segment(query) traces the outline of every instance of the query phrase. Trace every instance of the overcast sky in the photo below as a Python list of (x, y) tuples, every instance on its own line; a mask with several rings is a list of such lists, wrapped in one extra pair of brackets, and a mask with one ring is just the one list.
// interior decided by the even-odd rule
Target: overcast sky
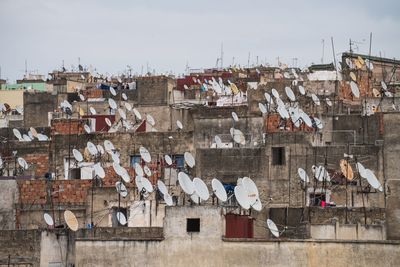
[(332, 62), (331, 35), (334, 39), (336, 54), (349, 50), (349, 38), (359, 42), (356, 52), (368, 54), (369, 44), (369, 33), (373, 32), (372, 55), (381, 55), (391, 58), (400, 58), (400, 0), (354, 0), (333, 1), (311, 0), (296, 1), (206, 0), (199, 1), (181, 0), (110, 0), (106, 1), (60, 0), (0, 0), (0, 55), (1, 77), (8, 78), (10, 82), (23, 76), (25, 67), (25, 58), (28, 63), (28, 71), (37, 71), (43, 74), (60, 67), (64, 59), (66, 68), (70, 69), (71, 65), (78, 66), (78, 56), (83, 66), (93, 65), (101, 73), (120, 73), (126, 70), (128, 65), (132, 66), (134, 72), (141, 73), (142, 65), (145, 72), (147, 65), (158, 72), (172, 71), (178, 74), (183, 73), (187, 64), (192, 68), (214, 67), (219, 56), (222, 42), (224, 49), (224, 67), (234, 63), (247, 66), (248, 56), (250, 52), (250, 63), (262, 63), (277, 64), (277, 58), (289, 65), (293, 65), (293, 58), (298, 58), (297, 65), (301, 67), (314, 63), (320, 63), (322, 56), (322, 39), (325, 40), (324, 63)]

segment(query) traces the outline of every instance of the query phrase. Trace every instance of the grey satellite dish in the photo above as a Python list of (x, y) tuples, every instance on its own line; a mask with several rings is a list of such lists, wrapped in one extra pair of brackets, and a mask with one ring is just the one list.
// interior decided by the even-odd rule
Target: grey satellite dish
[(127, 101), (128, 98), (126, 94), (124, 93), (121, 94), (123, 100)]
[(277, 99), (281, 98), (280, 97), (278, 92), (274, 87), (271, 91), (272, 95)]
[(193, 183), (190, 178), (187, 174), (183, 172), (179, 172), (178, 175), (178, 180), (180, 185), (182, 189), (186, 194), (191, 195), (194, 193), (194, 187)]
[(185, 152), (184, 154), (184, 158), (187, 165), (191, 168), (193, 168), (195, 165), (195, 160), (193, 156), (190, 152)]
[(248, 196), (248, 194), (245, 189), (242, 185), (238, 185), (234, 187), (234, 192), (236, 199), (241, 207), (246, 210), (248, 210), (250, 207), (250, 200)]
[(162, 195), (164, 196), (163, 197), (165, 202), (167, 206), (173, 206), (173, 200), (171, 196), (167, 193)]
[(79, 97), (81, 101), (85, 101), (85, 97), (81, 94), (79, 94)]
[(90, 134), (91, 132), (91, 131), (90, 127), (86, 124), (84, 124), (84, 129), (86, 133)]
[(196, 194), (200, 197), (201, 200), (206, 201), (208, 200), (209, 196), (209, 192), (207, 186), (204, 182), (204, 181), (199, 178), (195, 177), (193, 180), (193, 183)]
[(296, 98), (291, 88), (289, 87), (285, 87), (285, 90), (286, 94), (290, 101), (294, 102), (296, 99)]
[(279, 238), (280, 234), (278, 229), (276, 225), (272, 220), (268, 219), (267, 220), (267, 226), (272, 234), (276, 237)]
[(306, 172), (303, 168), (298, 168), (298, 174), (301, 180), (307, 183), (309, 182), (309, 177)]
[(90, 107), (89, 110), (92, 115), (96, 115), (97, 114), (96, 110), (92, 107)]
[(172, 165), (173, 162), (172, 161), (171, 157), (169, 155), (165, 155), (164, 157), (165, 161), (166, 162), (168, 166)]
[(115, 148), (111, 141), (107, 140), (105, 140), (104, 143), (104, 147), (107, 153), (112, 154), (114, 152)]
[(132, 105), (130, 103), (126, 102), (124, 104), (126, 109), (129, 111), (133, 110), (132, 109)]
[(143, 170), (146, 175), (146, 176), (150, 177), (152, 174), (151, 170), (150, 169), (146, 164), (143, 168)]
[(350, 87), (353, 95), (354, 97), (359, 98), (360, 94), (359, 88), (358, 88), (357, 84), (353, 81), (350, 82)]
[(118, 108), (118, 112), (120, 116), (123, 120), (126, 120), (126, 113), (120, 108)]
[(320, 105), (320, 101), (318, 97), (318, 96), (313, 93), (314, 94), (311, 94), (312, 99), (314, 103), (318, 106)]
[(98, 153), (97, 148), (93, 143), (89, 141), (88, 143), (87, 141), (87, 148), (90, 154), (94, 156), (98, 154), (96, 153)]
[(23, 139), (21, 134), (19, 130), (15, 128), (14, 127), (13, 132), (14, 136), (19, 140), (22, 140)]
[(142, 117), (139, 111), (135, 108), (132, 109), (134, 110), (132, 110), (135, 116), (138, 120), (142, 120)]
[(101, 178), (104, 178), (105, 176), (105, 172), (103, 168), (100, 163), (96, 163), (95, 165), (94, 163), (94, 169), (95, 175), (96, 175)]
[(378, 189), (379, 191), (383, 191), (381, 184), (374, 174), (370, 169), (365, 169), (364, 173), (365, 177), (370, 185), (375, 189)]
[(259, 104), (259, 108), (262, 113), (265, 114), (267, 113), (267, 109), (263, 103), (259, 103), (258, 106)]
[(153, 117), (149, 114), (147, 114), (146, 117), (147, 122), (152, 126), (155, 126), (155, 121)]
[(20, 156), (17, 160), (18, 164), (24, 169), (28, 169), (29, 167), (28, 163), (21, 157)]
[(151, 183), (147, 178), (143, 177), (142, 176), (142, 180), (141, 182), (143, 186), (143, 187), (148, 193), (152, 193), (154, 190), (154, 189)]
[(182, 130), (183, 129), (183, 125), (181, 121), (177, 120), (176, 122), (178, 129)]
[(301, 95), (305, 95), (306, 93), (305, 88), (301, 85), (300, 84), (298, 88)]
[(232, 112), (232, 117), (235, 122), (238, 122), (239, 120), (239, 119), (236, 113), (234, 112)]
[(158, 180), (157, 183), (157, 187), (160, 192), (164, 195), (164, 194), (168, 194), (168, 190), (165, 184), (160, 180)]
[(217, 149), (218, 148), (222, 147), (222, 140), (221, 139), (217, 134), (214, 138), (216, 145)]
[(47, 225), (52, 226), (54, 225), (54, 222), (52, 216), (47, 213), (43, 213), (45, 214), (43, 216), (45, 221)]
[(151, 161), (151, 156), (148, 150), (144, 147), (140, 147), (139, 150), (139, 154), (140, 152), (141, 157), (146, 163), (150, 163)]
[(111, 98), (108, 99), (109, 107), (114, 110), (117, 109), (117, 105), (115, 101)]
[(116, 216), (118, 221), (121, 225), (125, 225), (127, 224), (127, 220), (125, 216), (122, 212), (117, 212), (117, 215)]
[(128, 191), (126, 187), (122, 182), (118, 181), (115, 184), (116, 189), (118, 193), (119, 194), (123, 197), (126, 197), (128, 195)]
[(325, 99), (327, 105), (330, 107), (332, 106), (332, 103), (330, 99), (328, 98)]
[(139, 163), (135, 163), (134, 165), (135, 173), (137, 176), (144, 176), (144, 172), (143, 169)]
[(72, 152), (74, 157), (76, 161), (81, 162), (83, 161), (83, 157), (79, 150), (75, 149), (73, 149)]
[(223, 185), (218, 179), (214, 178), (213, 180), (212, 178), (212, 186), (213, 192), (217, 197), (217, 198), (223, 202), (227, 201), (227, 194), (225, 189)]
[(114, 88), (112, 87), (110, 87), (110, 93), (114, 96), (118, 95), (117, 94)]

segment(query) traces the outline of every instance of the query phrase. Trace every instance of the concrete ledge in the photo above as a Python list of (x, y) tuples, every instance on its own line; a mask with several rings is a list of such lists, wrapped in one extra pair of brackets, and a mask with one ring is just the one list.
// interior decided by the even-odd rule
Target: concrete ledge
[(297, 243), (295, 242), (306, 243), (339, 243), (344, 244), (342, 243), (359, 244), (379, 244), (386, 245), (384, 244), (396, 245), (400, 245), (400, 241), (394, 240), (333, 240), (311, 239), (269, 239), (247, 238), (228, 238), (222, 237), (222, 241), (227, 242), (260, 242), (279, 243), (290, 242)]

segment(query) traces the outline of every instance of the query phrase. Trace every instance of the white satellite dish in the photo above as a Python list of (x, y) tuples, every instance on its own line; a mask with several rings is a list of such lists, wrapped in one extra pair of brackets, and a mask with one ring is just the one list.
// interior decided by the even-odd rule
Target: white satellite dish
[(75, 216), (74, 213), (69, 210), (65, 210), (64, 213), (64, 219), (68, 227), (73, 231), (77, 231), (79, 227), (78, 221)]
[(311, 119), (308, 115), (307, 113), (303, 112), (301, 112), (300, 115), (305, 124), (309, 127), (312, 127), (312, 123)]
[(290, 116), (288, 112), (284, 106), (279, 105), (277, 108), (277, 110), (282, 119), (289, 119), (290, 117)]
[(285, 108), (285, 103), (279, 98), (276, 99), (276, 105), (277, 103), (278, 107), (280, 106), (284, 108)]
[(24, 134), (23, 133), (22, 139), (27, 142), (33, 141), (32, 140), (28, 135)]
[(244, 185), (238, 185), (234, 187), (234, 192), (236, 199), (241, 207), (246, 210), (248, 210), (250, 207), (250, 200), (247, 192), (243, 186)]
[(73, 149), (72, 152), (74, 157), (76, 161), (80, 162), (83, 161), (83, 157), (79, 150), (75, 149)]
[(152, 174), (151, 170), (150, 169), (146, 164), (143, 168), (143, 170), (146, 175), (146, 176), (150, 177)]
[(327, 105), (331, 107), (332, 105), (332, 103), (330, 99), (328, 98), (325, 99)]
[(184, 89), (187, 90), (190, 88), (185, 84), (184, 85)]
[(115, 152), (110, 153), (112, 159), (114, 163), (119, 164), (120, 164), (120, 159), (119, 155), (120, 156), (118, 152), (117, 151), (113, 151)]
[(144, 172), (143, 169), (139, 163), (135, 163), (134, 165), (135, 173), (137, 176), (144, 176)]
[(234, 112), (232, 112), (232, 117), (235, 122), (238, 122), (239, 120), (238, 115)]
[(23, 113), (23, 108), (21, 106), (17, 105), (15, 108), (18, 113), (22, 115)]
[(106, 124), (110, 127), (112, 126), (112, 123), (109, 118), (106, 117), (105, 120)]
[(96, 146), (98, 151), (102, 156), (105, 152), (105, 151), (103, 147), (101, 147), (103, 146), (99, 144)]
[(323, 124), (321, 120), (315, 117), (313, 119), (315, 123), (315, 126), (319, 129), (323, 129)]
[(155, 126), (155, 121), (153, 117), (149, 114), (146, 114), (146, 119), (148, 123), (152, 126)]
[(118, 181), (115, 184), (116, 189), (119, 194), (123, 197), (126, 197), (128, 194), (127, 188), (126, 187), (122, 182)]
[(157, 183), (157, 187), (160, 192), (164, 195), (164, 194), (168, 194), (168, 190), (165, 184), (160, 180), (158, 180)]
[(387, 87), (386, 83), (383, 81), (381, 81), (381, 86), (383, 90), (387, 91), (388, 88)]
[(90, 134), (91, 132), (91, 131), (90, 127), (86, 124), (84, 124), (84, 129), (86, 133)]
[(242, 185), (242, 182), (243, 178), (238, 178), (237, 181), (236, 185)]
[(112, 154), (114, 152), (115, 148), (111, 141), (107, 140), (105, 140), (104, 143), (104, 147), (107, 153)]
[(82, 94), (78, 94), (81, 101), (85, 101), (85, 98)]
[(216, 196), (217, 198), (223, 202), (227, 201), (227, 194), (225, 189), (223, 185), (218, 179), (214, 178), (213, 180), (212, 178), (212, 186), (213, 192)]
[(164, 157), (165, 161), (166, 162), (168, 166), (172, 165), (173, 162), (172, 161), (171, 157), (169, 155), (165, 155)]
[(31, 127), (30, 126), (30, 130), (34, 138), (35, 136), (37, 139), (38, 134), (35, 128)]
[(39, 141), (48, 141), (49, 139), (46, 135), (38, 133), (38, 136), (37, 137)]
[(366, 176), (366, 171), (365, 173), (366, 168), (359, 162), (358, 163), (357, 161), (356, 166), (361, 177), (365, 178)]
[(301, 95), (305, 95), (306, 93), (305, 88), (301, 85), (299, 85), (298, 88)]
[(134, 110), (132, 110), (135, 116), (138, 120), (142, 120), (142, 117), (139, 111), (135, 108), (132, 109)]
[(380, 182), (379, 181), (376, 177), (374, 173), (369, 169), (365, 169), (364, 173), (365, 177), (370, 185), (375, 189), (378, 189), (379, 191), (383, 191), (383, 189)]
[(47, 225), (52, 226), (54, 225), (54, 222), (52, 216), (47, 213), (43, 213), (45, 214), (43, 216), (45, 221)]
[(104, 178), (105, 176), (105, 172), (103, 168), (100, 163), (96, 163), (96, 165), (95, 163), (93, 167), (94, 169), (95, 175), (96, 175), (101, 178)]
[(138, 176), (138, 174), (135, 178), (135, 182), (137, 187), (138, 187), (138, 191), (141, 192), (143, 188), (142, 180), (143, 178), (142, 176)]
[(259, 105), (259, 108), (262, 113), (265, 114), (267, 113), (267, 109), (265, 105), (262, 103), (257, 104)]
[(199, 204), (201, 201), (200, 197), (195, 193), (197, 192), (193, 193), (194, 194), (190, 195), (191, 200), (196, 204)]
[(96, 115), (97, 114), (96, 110), (92, 107), (90, 107), (89, 110), (92, 115)]
[(164, 196), (163, 197), (165, 202), (167, 206), (173, 206), (173, 200), (171, 196), (167, 193), (166, 193), (162, 195)]
[(267, 220), (267, 226), (272, 234), (276, 237), (279, 238), (280, 234), (278, 229), (276, 225), (272, 220), (268, 219)]
[(126, 225), (127, 221), (126, 217), (125, 216), (122, 212), (117, 212), (117, 215), (116, 215), (118, 222), (122, 225)]
[(122, 166), (121, 167), (119, 163), (115, 162), (113, 162), (112, 166), (114, 170), (117, 175), (122, 176), (124, 172), (124, 168)]
[(114, 110), (117, 109), (117, 105), (115, 101), (116, 100), (114, 100), (111, 98), (108, 99), (109, 107)]
[(309, 181), (309, 177), (306, 172), (303, 168), (298, 168), (298, 174), (302, 181), (306, 182), (307, 184)]
[(222, 140), (221, 139), (217, 134), (214, 138), (216, 145), (217, 149), (218, 148), (222, 147)]
[(124, 93), (121, 94), (123, 100), (127, 101), (128, 98), (126, 94)]
[(178, 129), (182, 129), (181, 130), (183, 129), (183, 125), (181, 121), (177, 120), (176, 122)]
[(90, 154), (94, 156), (98, 154), (97, 148), (93, 143), (89, 141), (88, 143), (87, 141), (87, 148)]
[(118, 95), (117, 94), (114, 88), (110, 86), (110, 93), (114, 96)]
[(195, 165), (195, 160), (193, 156), (190, 152), (185, 152), (184, 154), (184, 158), (187, 165), (191, 168), (193, 168)]
[(179, 172), (178, 175), (178, 180), (180, 185), (182, 189), (186, 194), (191, 195), (194, 193), (194, 187), (193, 183), (190, 178), (187, 174), (183, 172)]
[(201, 200), (207, 201), (209, 197), (209, 191), (207, 187), (207, 186), (204, 181), (199, 178), (195, 177), (193, 180), (193, 183), (196, 194), (200, 197)]
[(150, 163), (151, 161), (151, 156), (149, 151), (144, 147), (140, 147), (139, 150), (139, 154), (140, 152), (141, 157), (146, 163)]
[(22, 168), (27, 169), (29, 168), (29, 166), (27, 162), (21, 157), (20, 156), (17, 160), (18, 163)]
[(125, 111), (120, 108), (118, 108), (118, 112), (120, 116), (123, 120), (126, 120), (126, 115)]
[(272, 95), (277, 99), (281, 98), (280, 97), (278, 92), (274, 87), (271, 91)]
[(151, 193), (155, 190), (154, 189), (151, 183), (147, 178), (143, 177), (142, 176), (141, 181), (142, 185), (145, 190), (149, 193)]
[(285, 90), (286, 94), (290, 101), (294, 102), (296, 99), (295, 95), (291, 88), (289, 87), (285, 87)]
[(360, 94), (359, 88), (358, 88), (357, 84), (353, 81), (350, 82), (350, 87), (353, 95), (354, 97), (359, 98)]
[(320, 105), (320, 101), (318, 97), (318, 96), (313, 93), (312, 95), (311, 93), (311, 97), (314, 103), (318, 106)]
[[(248, 177), (244, 177), (242, 180), (242, 185), (248, 193), (249, 198), (250, 200), (254, 200), (258, 198), (259, 197), (259, 193), (258, 189), (256, 185), (252, 179)], [(251, 202), (252, 204), (252, 201)]]
[(126, 102), (124, 104), (126, 109), (129, 111), (133, 110), (132, 109), (132, 105), (130, 103)]
[(14, 136), (19, 140), (22, 140), (22, 136), (19, 130), (15, 128), (14, 127), (13, 132)]
[(264, 94), (265, 98), (267, 101), (267, 103), (272, 104), (273, 104), (273, 100), (269, 93), (265, 92)]

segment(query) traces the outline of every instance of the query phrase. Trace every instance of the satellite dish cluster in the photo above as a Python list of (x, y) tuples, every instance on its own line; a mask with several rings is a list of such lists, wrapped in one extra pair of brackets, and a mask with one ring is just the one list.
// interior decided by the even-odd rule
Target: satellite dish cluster
[(39, 141), (47, 141), (50, 139), (45, 134), (39, 133), (37, 132), (35, 128), (31, 127), (30, 128), (26, 134), (21, 134), (21, 133), (18, 129), (14, 128), (13, 131), (14, 136), (21, 142), (30, 142), (35, 140), (35, 139)]

